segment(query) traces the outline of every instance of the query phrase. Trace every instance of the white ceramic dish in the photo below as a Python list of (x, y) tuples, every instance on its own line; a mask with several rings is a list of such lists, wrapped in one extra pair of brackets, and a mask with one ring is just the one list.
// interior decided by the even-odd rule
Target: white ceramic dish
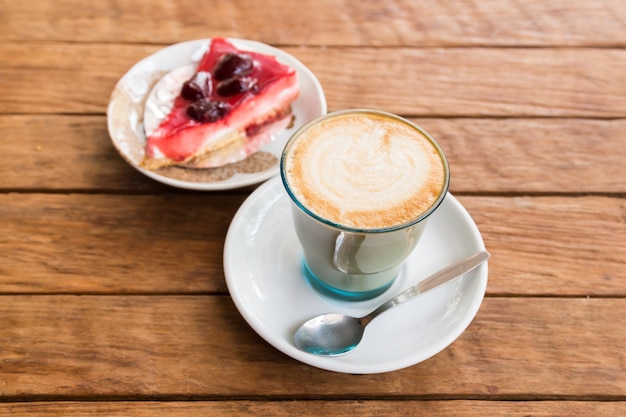
[(306, 364), (332, 371), (357, 374), (388, 372), (411, 366), (427, 359), (444, 349), (460, 336), (474, 318), (482, 302), (487, 284), (488, 267), (486, 263), (460, 279), (449, 283), (387, 313), (370, 324), (360, 345), (348, 354), (336, 357), (321, 357), (300, 351), (293, 344), (293, 334), (299, 325), (311, 317), (330, 312), (343, 312), (357, 316), (366, 314), (390, 297), (458, 259), (485, 248), (479, 231), (469, 214), (452, 195), (448, 194), (441, 206), (431, 217), (417, 248), (408, 259), (400, 275), (386, 293), (372, 300), (361, 302), (346, 302), (329, 299), (314, 291), (301, 273), (301, 249), (292, 225), (290, 201), (279, 178), (273, 178), (254, 191), (242, 205), (233, 219), (226, 238), (224, 254), (224, 270), (229, 291), (239, 311), (252, 328), (269, 343), (286, 354)]
[[(176, 68), (197, 63), (210, 45), (211, 39), (195, 40), (176, 44), (158, 51), (135, 64), (118, 82), (112, 94), (107, 112), (109, 133), (115, 147), (123, 158), (132, 166), (150, 178), (175, 187), (198, 190), (219, 190), (236, 188), (258, 183), (277, 175), (279, 171), (279, 158), (285, 143), (296, 129), (316, 117), (326, 113), (327, 109), (324, 92), (319, 82), (313, 73), (295, 58), (284, 51), (256, 41), (228, 38), (229, 41), (242, 50), (248, 50), (275, 56), (279, 62), (292, 66), (297, 71), (300, 85), (300, 95), (292, 105), (292, 110), (295, 117), (293, 126), (275, 135), (275, 139), (249, 158), (259, 158), (259, 162), (253, 168), (249, 166), (240, 168), (236, 165), (208, 170), (178, 171), (152, 171), (142, 168), (140, 164), (144, 154), (145, 138), (143, 124), (144, 104), (154, 84), (166, 73)], [(262, 161), (259, 156), (265, 157)]]

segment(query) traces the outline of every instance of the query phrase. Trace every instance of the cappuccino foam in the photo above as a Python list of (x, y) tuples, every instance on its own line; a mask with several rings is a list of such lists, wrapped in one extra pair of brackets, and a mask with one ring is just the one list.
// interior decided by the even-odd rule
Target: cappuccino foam
[(417, 219), (435, 203), (444, 190), (447, 180), (444, 158), (428, 137), (415, 127), (403, 121), (383, 114), (364, 112), (344, 112), (319, 121), (297, 135), (289, 144), (284, 159), (284, 175), (292, 192), (304, 207), (320, 217), (350, 228), (367, 229), (388, 228), (404, 224)]

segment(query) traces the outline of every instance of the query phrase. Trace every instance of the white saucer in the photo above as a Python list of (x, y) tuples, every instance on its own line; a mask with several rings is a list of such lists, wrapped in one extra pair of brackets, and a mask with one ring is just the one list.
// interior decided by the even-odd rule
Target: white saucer
[(143, 124), (144, 103), (156, 81), (167, 72), (186, 65), (197, 63), (210, 45), (211, 39), (194, 40), (176, 44), (160, 50), (135, 64), (118, 82), (112, 94), (107, 111), (109, 133), (116, 149), (127, 162), (145, 175), (158, 181), (175, 187), (198, 190), (220, 190), (237, 188), (262, 182), (279, 173), (279, 158), (285, 143), (297, 128), (327, 111), (325, 96), (320, 83), (312, 72), (295, 58), (284, 51), (256, 41), (228, 38), (238, 48), (275, 56), (279, 62), (292, 66), (297, 71), (300, 85), (300, 95), (292, 105), (292, 110), (295, 117), (293, 126), (277, 134), (274, 140), (260, 149), (267, 157), (262, 170), (229, 168), (225, 175), (202, 175), (200, 171), (174, 174), (147, 170), (139, 166), (144, 156), (145, 136)]
[(481, 304), (486, 290), (488, 270), (486, 263), (462, 278), (440, 287), (386, 313), (369, 325), (360, 345), (346, 355), (334, 357), (322, 357), (300, 351), (293, 344), (293, 334), (300, 324), (316, 315), (333, 312), (343, 312), (358, 316), (366, 314), (393, 295), (427, 277), (432, 273), (461, 258), (483, 249), (484, 245), (480, 232), (463, 206), (450, 193), (432, 216), (416, 249), (410, 256), (397, 280), (386, 293), (375, 299), (362, 302), (332, 301), (313, 290), (301, 273), (301, 249), (292, 225), (290, 201), (279, 178), (273, 178), (254, 191), (242, 205), (234, 217), (227, 234), (224, 253), (224, 269), (228, 288), (236, 306), (249, 325), (270, 344), (286, 354), (306, 364), (332, 371), (357, 374), (376, 373), (398, 370), (421, 362), (440, 352), (458, 338), (474, 318)]

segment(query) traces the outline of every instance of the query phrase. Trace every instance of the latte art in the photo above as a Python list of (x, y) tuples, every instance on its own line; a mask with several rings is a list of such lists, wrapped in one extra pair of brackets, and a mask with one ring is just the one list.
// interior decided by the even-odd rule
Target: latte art
[(285, 176), (290, 189), (303, 206), (321, 218), (352, 228), (365, 229), (387, 228), (407, 223), (417, 219), (437, 201), (443, 190), (447, 175), (444, 161), (437, 146), (418, 128), (401, 119), (371, 112), (348, 112), (324, 119), (298, 133), (288, 146), (284, 161)]

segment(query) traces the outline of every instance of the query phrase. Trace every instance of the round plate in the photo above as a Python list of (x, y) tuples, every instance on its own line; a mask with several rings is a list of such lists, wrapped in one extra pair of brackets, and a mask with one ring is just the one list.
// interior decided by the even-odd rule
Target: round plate
[(224, 253), (224, 269), (228, 288), (236, 306), (249, 325), (270, 344), (286, 354), (306, 364), (332, 371), (357, 374), (388, 372), (416, 364), (440, 352), (460, 336), (474, 318), (482, 302), (486, 290), (488, 270), (486, 263), (459, 279), (448, 283), (386, 313), (370, 323), (367, 328), (361, 344), (348, 354), (334, 357), (317, 356), (298, 350), (293, 343), (293, 333), (307, 319), (325, 313), (337, 312), (360, 316), (368, 313), (400, 291), (424, 279), (434, 272), (459, 259), (485, 248), (478, 228), (462, 205), (450, 193), (432, 216), (416, 249), (409, 257), (396, 281), (386, 293), (372, 300), (355, 302), (333, 300), (317, 293), (301, 274), (302, 253), (291, 220), (291, 208), (290, 201), (279, 178), (273, 178), (254, 191), (242, 205), (234, 217), (227, 234)]
[(275, 56), (278, 61), (294, 68), (298, 75), (300, 87), (300, 95), (292, 105), (292, 110), (295, 117), (293, 126), (275, 135), (275, 139), (241, 162), (217, 168), (193, 170), (175, 167), (153, 171), (144, 169), (140, 165), (144, 155), (145, 137), (143, 125), (144, 104), (152, 88), (159, 79), (168, 72), (179, 67), (197, 63), (209, 47), (211, 40), (207, 39), (184, 42), (167, 47), (138, 62), (119, 80), (112, 94), (107, 111), (109, 133), (115, 147), (123, 158), (132, 166), (147, 176), (163, 183), (176, 187), (197, 190), (218, 190), (231, 189), (259, 183), (278, 174), (280, 154), (287, 140), (297, 128), (316, 117), (326, 113), (327, 109), (324, 93), (320, 84), (314, 74), (294, 57), (281, 50), (256, 41), (229, 38), (228, 40), (239, 49), (252, 51)]

